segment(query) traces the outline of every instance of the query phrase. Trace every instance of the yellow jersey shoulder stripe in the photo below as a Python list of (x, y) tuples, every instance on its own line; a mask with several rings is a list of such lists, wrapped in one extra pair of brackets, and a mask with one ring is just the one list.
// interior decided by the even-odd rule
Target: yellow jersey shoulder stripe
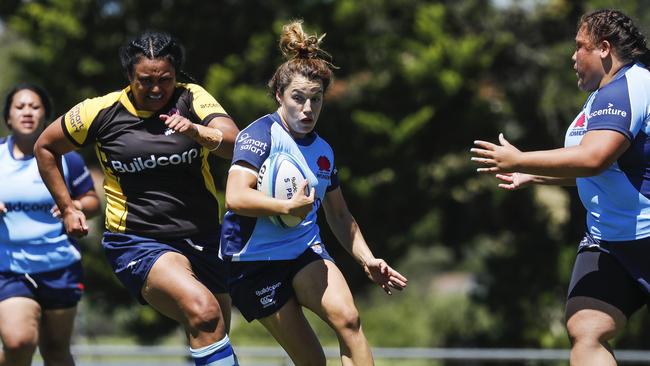
[(68, 137), (75, 145), (82, 146), (86, 144), (86, 140), (91, 126), (100, 112), (118, 102), (123, 91), (117, 91), (103, 96), (84, 100), (75, 106), (63, 116), (62, 121), (63, 128), (65, 133)]
[(190, 83), (180, 83), (177, 85), (190, 91), (192, 95), (192, 108), (201, 121), (205, 123), (210, 122), (203, 120), (212, 115), (222, 115), (226, 116), (228, 115), (224, 108), (217, 102), (215, 98), (211, 95), (202, 87), (196, 84)]

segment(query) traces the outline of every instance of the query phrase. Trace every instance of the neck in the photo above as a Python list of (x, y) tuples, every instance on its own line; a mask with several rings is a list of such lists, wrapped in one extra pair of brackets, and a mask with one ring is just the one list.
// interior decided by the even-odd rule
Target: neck
[(283, 114), (284, 112), (283, 108), (280, 106), (277, 111), (278, 115), (280, 116), (281, 122), (282, 124), (289, 133), (294, 139), (301, 138), (305, 137), (305, 134), (301, 134), (294, 131), (291, 128), (287, 122)]
[(599, 89), (603, 87), (612, 81), (616, 75), (620, 70), (620, 69), (633, 62), (625, 63), (622, 62), (615, 57), (612, 57), (609, 62), (605, 63), (605, 70), (606, 72), (604, 76), (603, 76), (599, 85)]
[(39, 135), (31, 136), (33, 135), (23, 136), (19, 136), (13, 135), (14, 144), (13, 145), (13, 151), (12, 151), (14, 158), (20, 159), (26, 156), (32, 156), (35, 143)]

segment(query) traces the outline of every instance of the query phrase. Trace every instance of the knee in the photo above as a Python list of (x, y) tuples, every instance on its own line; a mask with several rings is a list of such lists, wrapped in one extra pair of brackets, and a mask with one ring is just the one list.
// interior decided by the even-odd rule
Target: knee
[(208, 299), (196, 298), (187, 306), (186, 315), (189, 326), (195, 329), (206, 332), (214, 332), (222, 321), (221, 311), (216, 299)]
[(599, 344), (607, 342), (615, 336), (617, 327), (614, 321), (605, 321), (588, 315), (577, 313), (568, 320), (566, 325), (568, 335), (572, 344), (581, 343), (588, 343)]
[(361, 327), (361, 323), (358, 311), (354, 305), (350, 305), (341, 308), (337, 310), (333, 316), (332, 321), (336, 329), (341, 331), (354, 332), (358, 332)]
[(34, 352), (37, 345), (37, 335), (33, 334), (16, 334), (9, 336), (2, 338), (3, 347), (4, 351), (8, 353), (15, 354), (31, 354)]

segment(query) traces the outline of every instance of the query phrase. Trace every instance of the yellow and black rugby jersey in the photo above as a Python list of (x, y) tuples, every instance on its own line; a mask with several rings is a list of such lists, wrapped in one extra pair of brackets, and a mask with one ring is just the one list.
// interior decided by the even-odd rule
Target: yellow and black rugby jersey
[(177, 83), (173, 96), (166, 107), (154, 113), (136, 110), (131, 100), (130, 87), (99, 97), (85, 100), (74, 107), (62, 117), (63, 130), (72, 143), (78, 146), (93, 144), (105, 175), (104, 187), (107, 199), (106, 216), (106, 229), (112, 232), (120, 232), (156, 238), (173, 238), (219, 234), (219, 211), (215, 186), (208, 161), (209, 151), (190, 138), (167, 128), (158, 115), (177, 112), (195, 123), (205, 125), (216, 116), (227, 116), (225, 111), (214, 98), (198, 85)]

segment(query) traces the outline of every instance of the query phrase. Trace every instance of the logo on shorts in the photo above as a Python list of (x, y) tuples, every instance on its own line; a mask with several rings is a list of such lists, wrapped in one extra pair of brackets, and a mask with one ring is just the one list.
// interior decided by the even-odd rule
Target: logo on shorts
[(260, 302), (264, 308), (275, 304), (276, 302), (274, 298), (276, 289), (280, 287), (282, 283), (280, 282), (276, 282), (278, 283), (263, 288), (254, 292), (260, 298)]
[(323, 253), (323, 249), (321, 245), (319, 244), (314, 244), (316, 245), (312, 245), (311, 248), (316, 254), (321, 254)]

